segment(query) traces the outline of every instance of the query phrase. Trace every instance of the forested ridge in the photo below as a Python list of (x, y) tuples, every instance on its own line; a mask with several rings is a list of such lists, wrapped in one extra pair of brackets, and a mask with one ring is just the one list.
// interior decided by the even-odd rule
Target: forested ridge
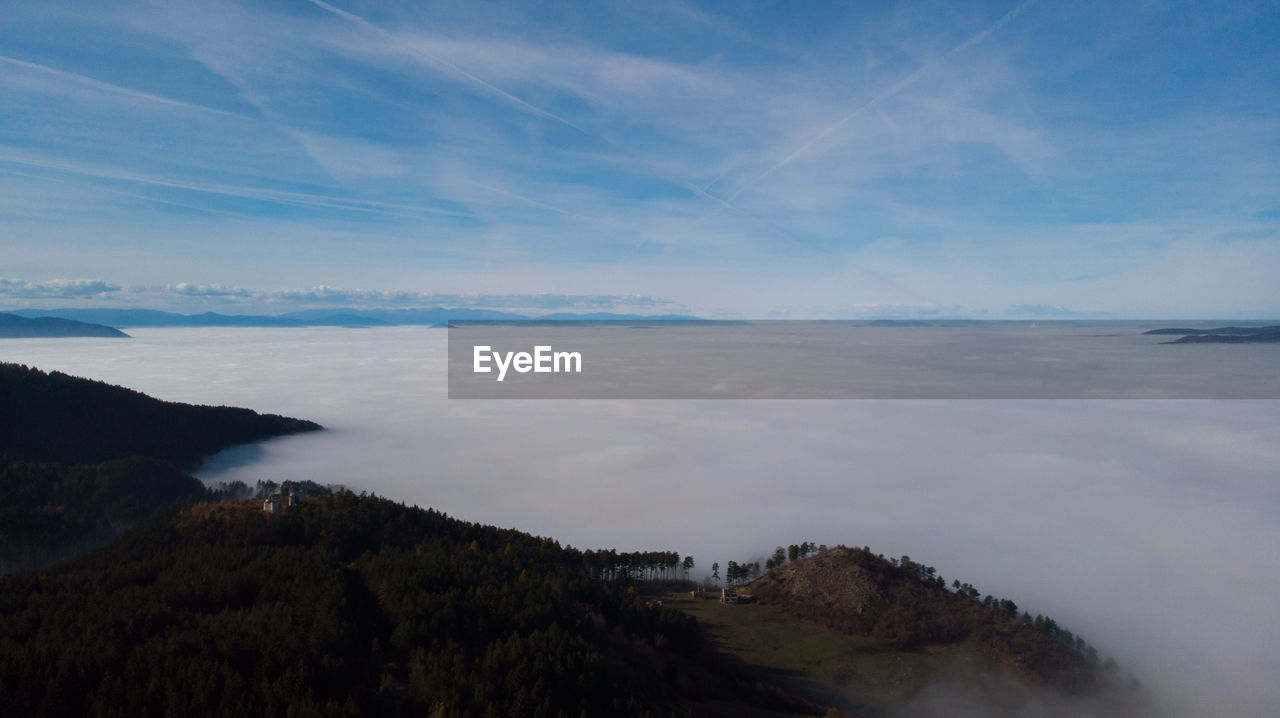
[(138, 456), (162, 459), (185, 471), (196, 467), (205, 456), (234, 445), (281, 435), (321, 429), (315, 422), (255, 412), (246, 408), (200, 406), (159, 400), (133, 390), (96, 381), (4, 362), (0, 367), (0, 454), (13, 460), (67, 464), (95, 463)]
[(197, 466), (205, 456), (227, 447), (279, 435), (320, 429), (314, 422), (262, 414), (241, 408), (197, 406), (159, 400), (123, 387), (9, 363), (0, 363), (0, 572), (43, 566), (103, 543), (167, 503), (181, 499), (199, 499), (206, 494), (202, 483), (183, 472)]
[(186, 509), (169, 508), (105, 548), (47, 571), (0, 578), (0, 714), (115, 716), (208, 715), (298, 715), (575, 716), (720, 714), (724, 705), (773, 707), (788, 713), (818, 712), (816, 707), (744, 677), (707, 654), (695, 619), (645, 600), (628, 580), (596, 579), (602, 567), (626, 564), (628, 554), (580, 551), (520, 532), (468, 523), (431, 511), (340, 490), (331, 496), (309, 496), (303, 505), (266, 515), (257, 501), (203, 502)]

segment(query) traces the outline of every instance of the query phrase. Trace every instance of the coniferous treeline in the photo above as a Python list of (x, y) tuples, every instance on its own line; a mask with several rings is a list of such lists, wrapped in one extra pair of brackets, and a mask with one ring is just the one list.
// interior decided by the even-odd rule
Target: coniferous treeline
[[(768, 571), (785, 564), (789, 561), (795, 561), (826, 550), (826, 546), (806, 541), (800, 544), (792, 544), (786, 549), (780, 546), (776, 548), (774, 553), (765, 561), (763, 570)], [(763, 575), (760, 560), (740, 563), (731, 560), (726, 564), (725, 580), (728, 586), (737, 586), (756, 579)], [(718, 580), (719, 576), (717, 571), (713, 578)], [(714, 565), (718, 568), (718, 563)]]
[(310, 480), (277, 482), (272, 480), (259, 480), (252, 486), (241, 480), (234, 480), (229, 482), (223, 481), (207, 487), (207, 498), (213, 501), (226, 501), (251, 498), (260, 499), (295, 492), (299, 492), (305, 495), (328, 495), (347, 488), (339, 485), (322, 485)]
[(662, 581), (686, 579), (694, 564), (692, 557), (681, 558), (678, 552), (668, 551), (619, 552), (611, 549), (598, 551), (590, 550), (583, 552), (583, 558), (590, 574), (594, 579), (610, 581), (616, 580), (629, 581)]

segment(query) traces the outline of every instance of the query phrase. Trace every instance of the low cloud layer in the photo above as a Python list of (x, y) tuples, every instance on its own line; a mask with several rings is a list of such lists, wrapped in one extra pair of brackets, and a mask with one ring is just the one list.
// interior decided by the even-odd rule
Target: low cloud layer
[(243, 406), (318, 420), (329, 430), (228, 452), (204, 467), (209, 479), (305, 479), (338, 483), (488, 523), (517, 527), (577, 546), (670, 549), (695, 555), (698, 575), (718, 563), (765, 558), (775, 545), (802, 541), (869, 546), (888, 555), (905, 554), (1034, 612), (1048, 614), (1130, 670), (1156, 696), (1159, 716), (1272, 715), (1280, 696), (1274, 677), (1280, 670), (1280, 518), (1280, 410), (1276, 402), (1148, 401), (821, 401), (448, 401), (443, 332), (417, 328), (371, 329), (138, 330), (127, 343), (92, 340), (10, 340), (0, 346), (0, 357), (124, 384), (166, 399)]

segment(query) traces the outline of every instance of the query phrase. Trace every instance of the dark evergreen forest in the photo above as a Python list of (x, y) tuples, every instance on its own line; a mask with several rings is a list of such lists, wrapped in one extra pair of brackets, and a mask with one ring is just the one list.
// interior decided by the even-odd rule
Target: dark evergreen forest
[(100, 545), (170, 502), (205, 497), (203, 483), (183, 473), (199, 465), (205, 456), (234, 445), (292, 433), (320, 429), (314, 422), (258, 413), (242, 408), (198, 406), (162, 401), (128, 389), (95, 381), (8, 363), (0, 364), (0, 572), (38, 567)]

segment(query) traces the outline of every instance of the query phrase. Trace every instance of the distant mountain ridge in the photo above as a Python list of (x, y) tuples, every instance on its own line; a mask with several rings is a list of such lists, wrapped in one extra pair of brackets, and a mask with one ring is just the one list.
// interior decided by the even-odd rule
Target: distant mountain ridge
[(16, 314), (0, 313), (0, 338), (88, 337), (110, 337), (123, 338), (129, 335), (110, 326), (65, 318), (45, 316), (27, 317)]
[(1147, 335), (1180, 335), (1179, 339), (1162, 343), (1169, 344), (1194, 344), (1213, 343), (1230, 344), (1253, 343), (1280, 343), (1280, 325), (1251, 327), (1229, 326), (1207, 329), (1179, 328), (1164, 328), (1143, 332)]
[(932, 322), (922, 320), (900, 319), (878, 319), (868, 322), (867, 326), (892, 327), (932, 327), (937, 325)]
[(1262, 334), (1275, 334), (1280, 333), (1280, 325), (1271, 325), (1269, 326), (1255, 326), (1251, 327), (1241, 326), (1228, 326), (1206, 329), (1184, 328), (1164, 328), (1146, 331), (1143, 335), (1179, 335), (1186, 336), (1209, 335), (1236, 336), (1246, 336)]
[(692, 316), (675, 314), (647, 315), (602, 312), (588, 313), (558, 313), (535, 316), (495, 310), (436, 307), (413, 309), (385, 309), (365, 310), (345, 308), (300, 310), (277, 315), (229, 315), (212, 312), (185, 314), (148, 309), (83, 308), (37, 309), (18, 309), (11, 312), (14, 316), (27, 318), (46, 317), (105, 325), (109, 327), (296, 327), (323, 326), (349, 327), (400, 326), (445, 326), (451, 320), (655, 320), (664, 321), (697, 319)]
[(1211, 343), (1231, 344), (1254, 343), (1280, 343), (1280, 332), (1263, 333), (1240, 335), (1225, 335), (1211, 334), (1183, 336), (1172, 342), (1164, 342), (1176, 344)]

